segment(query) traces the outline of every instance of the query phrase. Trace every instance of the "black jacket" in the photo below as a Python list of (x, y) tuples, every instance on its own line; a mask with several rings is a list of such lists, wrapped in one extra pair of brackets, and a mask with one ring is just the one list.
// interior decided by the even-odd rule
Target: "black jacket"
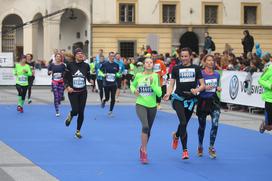
[(249, 35), (247, 35), (247, 37), (246, 35), (242, 41), (243, 48), (244, 52), (252, 52), (252, 50), (254, 46), (254, 40), (253, 36)]

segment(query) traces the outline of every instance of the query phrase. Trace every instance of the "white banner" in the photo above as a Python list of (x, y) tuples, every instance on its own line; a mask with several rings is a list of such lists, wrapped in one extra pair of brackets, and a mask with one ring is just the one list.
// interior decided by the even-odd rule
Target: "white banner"
[(14, 75), (13, 74), (13, 68), (0, 68), (0, 85), (15, 85), (16, 79)]
[(246, 90), (244, 82), (246, 78), (247, 74), (247, 72), (232, 71), (223, 71), (223, 73), (221, 79), (221, 85), (222, 89), (221, 98), (221, 102), (231, 103), (239, 105), (242, 105), (256, 107), (264, 108), (264, 102), (261, 98), (261, 94), (262, 94), (264, 90), (263, 87), (258, 84), (258, 80), (262, 73), (257, 73), (257, 72), (252, 75), (253, 80), (252, 83), (251, 94), (248, 94)]
[(40, 69), (35, 69), (35, 79), (33, 84), (36, 85), (51, 85), (51, 76), (48, 76), (48, 71), (47, 69), (43, 69), (39, 70)]
[(13, 57), (13, 53), (9, 52), (4, 52), (6, 53), (1, 52), (0, 55), (0, 67), (13, 67), (14, 65)]
[[(13, 68), (0, 68), (0, 85), (15, 85), (16, 83), (16, 78), (13, 74)], [(51, 85), (51, 76), (48, 76), (48, 72), (46, 68), (39, 70), (40, 69), (35, 69), (35, 79), (33, 84), (36, 85)], [(89, 85), (91, 84), (87, 82), (87, 85)]]
[[(15, 85), (16, 83), (16, 78), (13, 74), (13, 68), (0, 68), (0, 85)], [(48, 76), (47, 71), (47, 69), (40, 69), (42, 70), (35, 69), (35, 76), (34, 85), (51, 85), (51, 76)]]

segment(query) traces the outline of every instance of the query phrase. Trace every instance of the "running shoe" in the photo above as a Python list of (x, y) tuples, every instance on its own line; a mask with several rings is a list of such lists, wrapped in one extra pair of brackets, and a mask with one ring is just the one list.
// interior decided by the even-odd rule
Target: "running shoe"
[(215, 159), (216, 157), (216, 152), (215, 148), (211, 147), (209, 147), (209, 152), (210, 158)]
[(178, 137), (176, 137), (176, 132), (173, 132), (172, 135), (172, 147), (175, 151), (177, 149), (178, 145), (178, 140), (179, 142)]
[(70, 112), (69, 112), (65, 121), (65, 125), (68, 127), (70, 124), (72, 120), (72, 117)]
[(142, 155), (142, 159), (141, 160), (142, 164), (148, 164), (147, 153), (142, 151), (141, 149)]
[(188, 150), (186, 149), (184, 149), (182, 154), (182, 158), (183, 160), (188, 159), (189, 159), (189, 157)]
[(200, 147), (198, 147), (197, 155), (200, 157), (204, 156), (203, 155), (203, 147), (198, 146)]
[(17, 110), (18, 112), (23, 113), (23, 107), (19, 106), (17, 106)]
[(260, 126), (259, 131), (260, 133), (264, 133), (265, 131), (265, 127), (264, 129), (265, 125), (265, 122), (263, 121)]
[(104, 108), (105, 106), (105, 101), (102, 101), (101, 104), (101, 108)]
[(32, 100), (30, 99), (28, 99), (28, 104), (31, 104), (32, 102)]
[(112, 117), (113, 116), (112, 111), (109, 111), (108, 114), (109, 117)]
[(79, 139), (83, 138), (82, 137), (79, 130), (77, 130), (75, 134), (75, 138)]
[(56, 112), (56, 117), (59, 117), (60, 115), (60, 113), (58, 112)]

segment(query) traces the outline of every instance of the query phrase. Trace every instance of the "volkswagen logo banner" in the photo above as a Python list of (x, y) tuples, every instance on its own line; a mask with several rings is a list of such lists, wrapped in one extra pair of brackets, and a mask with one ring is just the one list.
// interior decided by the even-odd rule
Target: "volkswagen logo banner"
[(231, 79), (229, 85), (229, 93), (232, 100), (233, 100), (237, 97), (239, 89), (239, 80), (237, 76), (235, 74)]

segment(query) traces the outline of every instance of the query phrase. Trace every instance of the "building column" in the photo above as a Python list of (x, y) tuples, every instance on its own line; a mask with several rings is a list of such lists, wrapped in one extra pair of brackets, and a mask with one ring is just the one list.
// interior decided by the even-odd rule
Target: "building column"
[[(2, 52), (2, 34), (0, 36), (0, 52)], [(0, 24), (0, 31), (2, 32), (2, 24)]]
[(53, 52), (53, 49), (59, 49), (59, 43), (60, 25), (61, 15), (57, 15), (52, 18), (46, 19), (44, 19), (43, 28), (44, 26), (44, 60), (50, 61), (49, 60)]
[(28, 24), (30, 25), (24, 26), (23, 31), (23, 48), (24, 54), (31, 53), (33, 52), (32, 45), (32, 24)]

